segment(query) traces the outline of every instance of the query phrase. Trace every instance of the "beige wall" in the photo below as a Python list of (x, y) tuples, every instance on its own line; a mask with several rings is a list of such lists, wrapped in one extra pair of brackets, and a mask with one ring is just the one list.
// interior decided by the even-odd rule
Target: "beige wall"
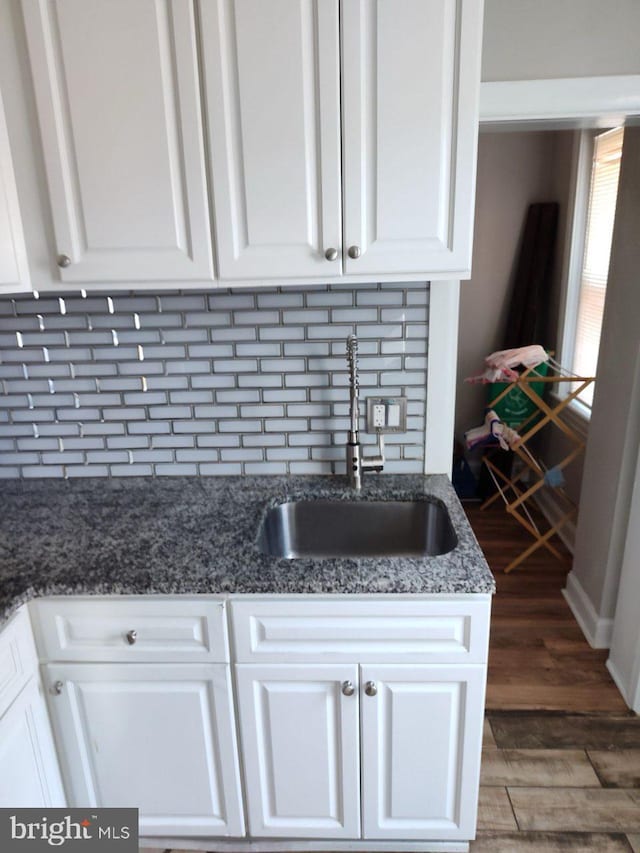
[[(459, 438), (464, 431), (480, 423), (483, 416), (487, 392), (485, 386), (464, 384), (464, 377), (481, 372), (485, 355), (502, 346), (511, 286), (527, 209), (530, 203), (559, 200), (561, 180), (556, 181), (554, 168), (556, 148), (569, 134), (557, 132), (508, 132), (502, 133), (481, 133), (479, 140), (478, 169), (472, 279), (461, 284), (458, 374), (456, 416), (456, 434)], [(555, 323), (549, 341), (540, 341), (544, 346), (555, 342)]]
[(640, 412), (633, 405), (640, 337), (640, 289), (638, 273), (640, 264), (640, 128), (627, 128), (625, 137), (605, 308), (593, 408), (583, 477), (573, 573), (600, 619), (611, 618), (614, 614), (640, 439)]
[(626, 74), (640, 74), (640, 2), (636, 0), (485, 0), (482, 80), (487, 81), (541, 79)]

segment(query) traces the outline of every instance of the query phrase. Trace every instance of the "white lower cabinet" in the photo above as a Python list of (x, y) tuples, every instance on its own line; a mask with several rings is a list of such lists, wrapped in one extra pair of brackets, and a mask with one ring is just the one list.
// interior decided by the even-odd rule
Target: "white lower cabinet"
[(415, 665), (365, 665), (360, 669), (363, 686), (362, 715), (363, 837), (369, 839), (415, 839), (448, 840), (473, 838), (475, 834), (483, 720), (485, 673), (483, 666)]
[(186, 847), (191, 839), (207, 840), (210, 849), (225, 849), (224, 837), (235, 851), (296, 849), (296, 845), (332, 850), (466, 850), (475, 833), (483, 720), (490, 596), (452, 595), (405, 599), (290, 597), (135, 597), (49, 598), (30, 606), (40, 656), (42, 678), (64, 786), (64, 793), (37, 671), (38, 660), (26, 609), (9, 624), (0, 638), (0, 806), (64, 805), (72, 807), (138, 807), (141, 836)]
[(245, 772), (249, 831), (252, 836), (315, 838), (358, 838), (360, 834), (360, 795), (359, 726), (357, 679), (357, 665), (258, 665), (246, 664), (236, 666), (241, 734)]
[(72, 806), (139, 807), (141, 836), (242, 836), (244, 832), (229, 664), (88, 664), (50, 664), (44, 667), (44, 680), (50, 692), (50, 708)]
[(485, 671), (481, 665), (330, 665), (238, 664), (236, 668), (250, 835), (258, 837), (347, 838), (444, 841), (470, 839), (475, 833), (484, 699)]
[(45, 703), (40, 693), (37, 676), (31, 679), (0, 720), (0, 808), (30, 807), (64, 807), (66, 804)]

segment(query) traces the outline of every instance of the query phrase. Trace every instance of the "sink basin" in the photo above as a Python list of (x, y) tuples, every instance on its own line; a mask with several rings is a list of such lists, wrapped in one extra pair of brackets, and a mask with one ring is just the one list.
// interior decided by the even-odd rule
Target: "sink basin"
[(257, 543), (263, 554), (283, 558), (390, 557), (421, 557), (442, 555), (450, 551), (457, 545), (457, 538), (446, 509), (443, 505), (429, 501), (352, 501), (303, 500), (281, 504), (269, 510), (260, 528)]

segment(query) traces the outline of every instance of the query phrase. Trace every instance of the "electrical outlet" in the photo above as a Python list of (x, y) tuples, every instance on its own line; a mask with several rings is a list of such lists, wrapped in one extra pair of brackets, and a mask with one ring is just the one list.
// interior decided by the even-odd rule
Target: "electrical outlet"
[(367, 402), (367, 432), (372, 433), (399, 433), (406, 432), (407, 426), (407, 397), (385, 398), (378, 398), (368, 397)]
[(372, 409), (373, 409), (373, 427), (377, 429), (385, 428), (386, 424), (386, 408), (384, 404), (379, 402), (374, 402)]

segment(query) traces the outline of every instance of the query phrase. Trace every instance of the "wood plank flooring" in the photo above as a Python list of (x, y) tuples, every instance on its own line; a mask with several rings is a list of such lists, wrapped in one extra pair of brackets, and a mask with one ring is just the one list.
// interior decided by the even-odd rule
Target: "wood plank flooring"
[(477, 841), (470, 846), (473, 853), (488, 851), (583, 851), (640, 852), (640, 749), (627, 746), (640, 738), (640, 717), (631, 714), (626, 716), (592, 715), (581, 716), (552, 713), (528, 713), (501, 712), (490, 714), (485, 721)]
[(477, 504), (465, 504), (467, 516), (496, 578), (497, 588), (492, 610), (487, 701), (487, 710), (541, 710), (585, 713), (626, 712), (627, 708), (605, 666), (609, 651), (590, 649), (562, 594), (571, 564), (570, 555), (559, 540), (553, 539), (565, 556), (561, 562), (542, 548), (506, 576), (504, 567), (532, 541), (530, 536), (500, 505), (482, 511)]

